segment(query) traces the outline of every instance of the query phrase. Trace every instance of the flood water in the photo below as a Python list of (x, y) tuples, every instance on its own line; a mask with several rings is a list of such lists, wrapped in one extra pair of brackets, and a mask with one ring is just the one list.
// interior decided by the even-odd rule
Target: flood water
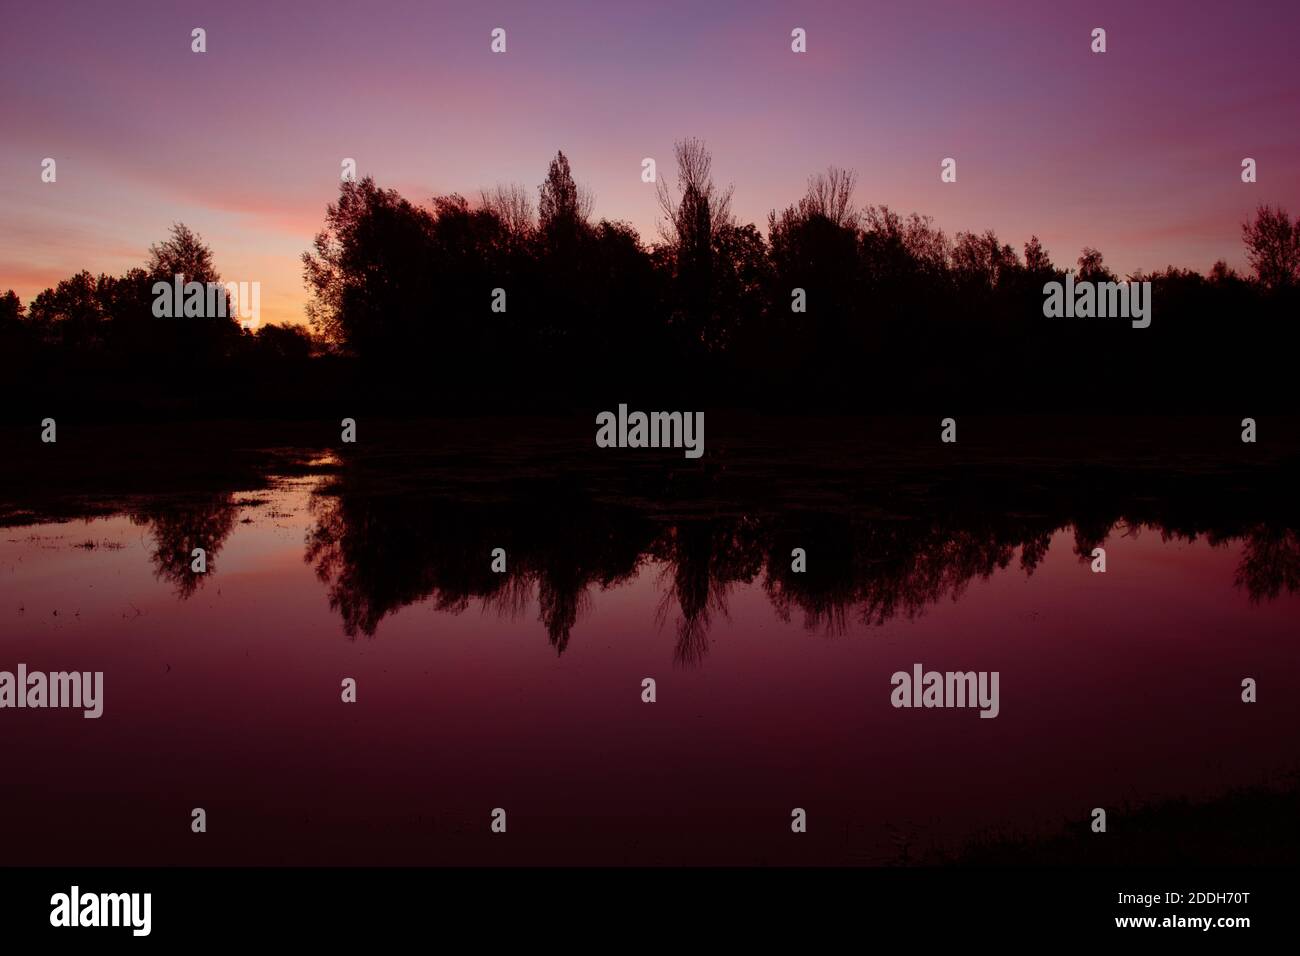
[[(10, 493), (0, 539), (0, 670), (103, 671), (103, 717), (90, 721), (74, 710), (0, 710), (4, 770), (2, 855), (8, 864), (906, 863), (960, 858), (967, 846), (1011, 833), (1028, 841), (1087, 827), (1093, 807), (1108, 808), (1108, 839), (1123, 841), (1134, 809), (1173, 801), (1214, 802), (1239, 789), (1275, 786), (1297, 767), (1300, 714), (1300, 550), (1284, 476), (1275, 469), (1226, 473), (1222, 459), (1169, 463), (1164, 455), (1083, 472), (1076, 463), (950, 463), (860, 455), (847, 464), (809, 453), (793, 478), (748, 446), (720, 447), (703, 471), (684, 461), (628, 467), (544, 442), (506, 463), (440, 446), (352, 454), (322, 446), (275, 450), (262, 471), (163, 488), (138, 474), (115, 485), (88, 472), (51, 497)], [(999, 672), (999, 716), (983, 720), (976, 709), (895, 709), (890, 676), (920, 663), (926, 670)], [(1217, 845), (1252, 825), (1228, 815)], [(207, 573), (190, 571), (192, 547), (206, 548)], [(207, 833), (191, 833), (191, 809), (207, 811)], [(807, 833), (791, 833), (792, 809), (807, 811)], [(1258, 703), (1242, 703), (1242, 680), (1257, 680)], [(493, 809), (507, 811), (507, 833), (490, 832)], [(1093, 548), (1105, 548), (1106, 573), (1092, 572)], [(356, 703), (341, 701), (343, 679), (356, 680)], [(792, 549), (805, 549), (807, 571), (791, 570)], [(656, 702), (642, 701), (643, 679), (656, 681)], [(492, 570), (492, 549), (505, 549), (505, 572)]]

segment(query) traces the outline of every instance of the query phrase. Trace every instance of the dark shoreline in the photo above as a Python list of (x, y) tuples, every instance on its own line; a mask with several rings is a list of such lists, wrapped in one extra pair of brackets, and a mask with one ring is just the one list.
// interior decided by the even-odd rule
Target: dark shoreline
[(269, 477), (328, 473), (347, 460), (383, 468), (408, 468), (413, 476), (433, 466), (443, 482), (521, 479), (527, 475), (564, 476), (598, 494), (614, 493), (648, 475), (689, 485), (704, 482), (713, 498), (719, 483), (742, 503), (770, 496), (762, 483), (745, 480), (762, 473), (797, 489), (796, 495), (819, 496), (850, 482), (893, 492), (891, 480), (914, 472), (963, 497), (962, 486), (1028, 491), (1058, 485), (1061, 492), (1091, 493), (1078, 475), (1104, 474), (1117, 483), (1168, 485), (1173, 478), (1212, 477), (1222, 494), (1234, 494), (1234, 479), (1258, 490), (1275, 486), (1300, 472), (1300, 417), (1258, 418), (1256, 443), (1242, 443), (1240, 420), (1231, 417), (957, 416), (957, 443), (941, 443), (939, 417), (779, 417), (734, 410), (706, 411), (705, 456), (693, 461), (675, 449), (600, 449), (595, 446), (595, 409), (558, 416), (376, 419), (357, 415), (357, 443), (343, 443), (339, 418), (109, 425), (58, 420), (57, 443), (42, 443), (40, 423), (0, 426), (0, 523), (12, 523), (13, 513), (45, 498), (173, 493), (220, 488), (253, 489)]

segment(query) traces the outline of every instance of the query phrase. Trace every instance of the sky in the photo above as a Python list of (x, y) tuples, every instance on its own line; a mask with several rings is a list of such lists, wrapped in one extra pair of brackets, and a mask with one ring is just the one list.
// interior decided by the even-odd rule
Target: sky
[[(699, 136), (712, 150), (715, 180), (734, 187), (734, 213), (765, 228), (767, 214), (799, 199), (809, 176), (833, 164), (858, 172), (857, 202), (928, 214), (947, 232), (992, 230), (1018, 248), (1035, 233), (1058, 264), (1072, 264), (1085, 244), (1102, 249), (1108, 265), (1122, 274), (1173, 264), (1206, 272), (1218, 258), (1246, 269), (1239, 227), (1262, 202), (1300, 213), (1300, 81), (1292, 45), (1300, 30), (1300, 4), (1177, 2), (729, 2), (438, 2), (434, 0), (7, 3), (0, 15), (0, 290), (13, 288), (24, 301), (80, 269), (117, 274), (142, 263), (173, 222), (184, 221), (208, 241), (223, 279), (262, 283), (262, 322), (305, 322), (301, 261), (338, 190), (342, 159), (414, 201), (514, 182), (536, 191), (557, 148), (569, 155), (576, 178), (595, 194), (595, 216), (631, 222), (648, 242), (659, 238), (654, 187), (641, 181), (641, 159), (655, 157), (661, 177), (671, 178), (673, 141)], [(1257, 160), (1258, 182), (1240, 181), (1244, 157)], [(940, 182), (940, 162), (957, 160), (957, 182)], [(207, 30), (207, 53), (191, 52), (193, 28)], [(1090, 52), (1093, 28), (1106, 29), (1107, 52)], [(807, 53), (791, 52), (791, 30), (806, 30)], [(495, 27), (506, 29), (506, 53), (489, 50)], [(45, 157), (57, 162), (57, 182), (40, 181)]]

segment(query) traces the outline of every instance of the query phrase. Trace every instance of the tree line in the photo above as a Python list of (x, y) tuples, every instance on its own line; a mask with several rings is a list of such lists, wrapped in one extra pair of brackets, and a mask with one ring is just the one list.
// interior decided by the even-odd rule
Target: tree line
[[(217, 280), (210, 249), (183, 224), (152, 249), (144, 266), (117, 277), (82, 272), (39, 294), (25, 309), (11, 291), (0, 299), (0, 340), (7, 354), (111, 359), (129, 365), (176, 361), (249, 366), (331, 360), (394, 397), (487, 393), (608, 401), (609, 389), (655, 397), (669, 391), (727, 404), (962, 396), (1005, 402), (1146, 404), (1216, 383), (1278, 401), (1295, 349), (1294, 319), (1300, 299), (1300, 224), (1283, 209), (1260, 205), (1241, 231), (1252, 273), (1242, 276), (1220, 260), (1205, 275), (1183, 267), (1117, 278), (1095, 248), (1086, 248), (1068, 268), (1054, 262), (1035, 235), (1017, 249), (991, 231), (947, 234), (928, 217), (855, 202), (856, 174), (836, 166), (810, 178), (805, 196), (768, 216), (765, 230), (732, 214), (732, 189), (717, 185), (706, 145), (690, 138), (675, 145), (676, 181), (657, 183), (662, 236), (648, 243), (628, 223), (592, 217), (593, 198), (575, 179), (566, 155), (556, 154), (536, 195), (517, 184), (418, 204), (368, 179), (344, 182), (303, 262), (310, 328), (272, 325), (247, 333), (233, 319), (159, 320), (151, 312), (151, 283), (179, 272), (198, 282)], [(1043, 285), (1071, 273), (1078, 279), (1152, 281), (1153, 325), (1139, 332), (1116, 320), (1054, 320), (1043, 317)]]

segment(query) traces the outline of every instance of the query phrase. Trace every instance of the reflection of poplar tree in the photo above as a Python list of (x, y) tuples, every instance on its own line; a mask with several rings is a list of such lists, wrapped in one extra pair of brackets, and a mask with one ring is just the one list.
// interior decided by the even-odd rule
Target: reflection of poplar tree
[[(178, 596), (184, 600), (193, 595), (208, 576), (215, 572), (214, 560), (233, 528), (238, 510), (230, 493), (219, 493), (204, 501), (173, 508), (151, 509), (130, 515), (132, 522), (138, 525), (149, 525), (154, 541), (154, 548), (150, 556), (157, 577), (172, 584)], [(202, 547), (206, 553), (206, 573), (196, 573), (191, 570), (192, 550)]]
[(1300, 592), (1300, 537), (1293, 530), (1260, 526), (1251, 530), (1245, 538), (1241, 559), (1235, 577), (1236, 586), (1245, 587), (1252, 601), (1271, 600), (1277, 598), (1285, 588), (1286, 593)]

